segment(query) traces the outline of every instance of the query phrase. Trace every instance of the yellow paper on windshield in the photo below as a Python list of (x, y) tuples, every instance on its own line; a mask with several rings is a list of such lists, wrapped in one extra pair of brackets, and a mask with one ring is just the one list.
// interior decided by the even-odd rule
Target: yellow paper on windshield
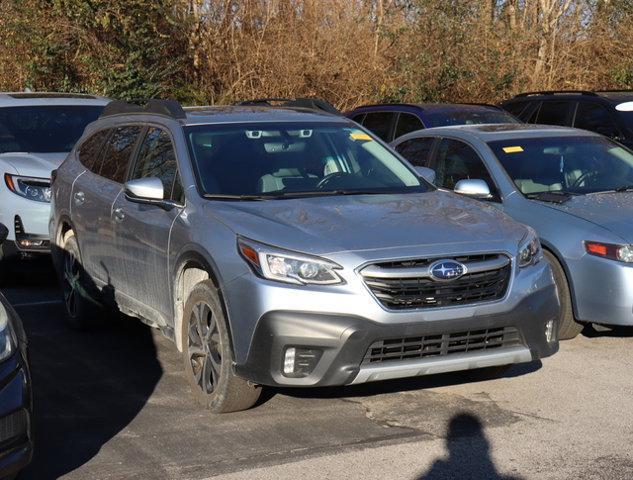
[(367, 134), (363, 132), (352, 132), (349, 137), (353, 140), (368, 141), (372, 141), (372, 138)]
[(520, 146), (510, 146), (506, 147), (503, 147), (503, 151), (506, 153), (519, 153), (524, 151), (524, 149)]

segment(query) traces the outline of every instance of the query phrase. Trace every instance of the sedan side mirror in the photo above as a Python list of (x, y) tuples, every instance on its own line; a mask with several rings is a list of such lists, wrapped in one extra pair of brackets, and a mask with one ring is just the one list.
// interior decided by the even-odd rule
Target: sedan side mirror
[(415, 170), (418, 175), (429, 182), (433, 184), (434, 184), (436, 178), (436, 174), (434, 170), (430, 168), (426, 167), (418, 166), (414, 166)]
[(479, 179), (464, 179), (457, 182), (454, 188), (454, 192), (459, 194), (478, 199), (489, 199), (493, 197), (486, 181)]
[(162, 181), (156, 177), (150, 177), (148, 178), (144, 178), (132, 180), (125, 183), (124, 190), (126, 198), (128, 201), (136, 203), (153, 204), (157, 204), (161, 205), (164, 201), (164, 189)]

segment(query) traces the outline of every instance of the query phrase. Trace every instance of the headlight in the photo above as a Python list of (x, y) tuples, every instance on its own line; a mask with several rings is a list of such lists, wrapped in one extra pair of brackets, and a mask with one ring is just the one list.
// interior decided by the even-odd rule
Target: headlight
[(531, 227), (527, 236), (521, 241), (517, 258), (518, 267), (524, 267), (538, 263), (542, 257), (542, 252), (540, 242), (534, 230)]
[(342, 278), (334, 271), (343, 267), (325, 259), (287, 251), (241, 238), (238, 241), (238, 250), (242, 256), (258, 275), (266, 279), (295, 284), (307, 284), (328, 285), (344, 283)]
[(18, 195), (30, 200), (47, 203), (50, 203), (51, 199), (51, 193), (50, 180), (42, 178), (17, 176), (5, 173), (5, 182), (10, 191)]
[(7, 312), (0, 302), (0, 361), (2, 361), (9, 357), (13, 353), (15, 341), (10, 325), (8, 321)]
[(633, 245), (623, 245), (589, 241), (584, 242), (585, 249), (588, 254), (601, 257), (628, 263), (633, 263)]

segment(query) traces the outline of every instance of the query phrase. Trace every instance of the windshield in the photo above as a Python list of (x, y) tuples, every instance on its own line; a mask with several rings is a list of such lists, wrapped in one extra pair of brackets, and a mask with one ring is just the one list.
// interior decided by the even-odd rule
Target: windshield
[(433, 111), (425, 112), (425, 122), (429, 128), (434, 127), (457, 125), (492, 124), (507, 123), (521, 123), (520, 121), (505, 111), (493, 109), (471, 109), (464, 108), (464, 109), (452, 111), (451, 110), (439, 111)]
[(0, 108), (0, 153), (15, 152), (29, 152), (46, 153), (69, 152), (82, 134), (86, 125), (97, 119), (103, 108), (102, 106), (23, 106), (21, 107), (8, 107)]
[(333, 194), (425, 192), (433, 187), (418, 178), (416, 174), (393, 153), (378, 142), (367, 132), (347, 123), (254, 123), (243, 125), (208, 125), (192, 126), (185, 129), (191, 153), (195, 164), (199, 185), (203, 193), (214, 196), (255, 196), (261, 198), (270, 197)]
[(490, 142), (489, 145), (522, 194), (536, 194), (546, 192), (565, 192), (573, 194), (582, 194), (605, 191), (610, 191), (633, 185), (633, 152), (603, 137), (583, 136), (577, 137), (543, 138), (519, 139)]

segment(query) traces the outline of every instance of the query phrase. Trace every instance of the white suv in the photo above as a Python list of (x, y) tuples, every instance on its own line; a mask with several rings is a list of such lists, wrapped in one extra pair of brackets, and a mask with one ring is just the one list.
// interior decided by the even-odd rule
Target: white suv
[(96, 119), (110, 100), (90, 95), (54, 93), (0, 93), (0, 224), (4, 224), (9, 229), (7, 240), (0, 248), (0, 261), (12, 257), (26, 257), (33, 253), (49, 252), (48, 223), (50, 212), (50, 186), (51, 172), (59, 166), (82, 134), (86, 125)]

